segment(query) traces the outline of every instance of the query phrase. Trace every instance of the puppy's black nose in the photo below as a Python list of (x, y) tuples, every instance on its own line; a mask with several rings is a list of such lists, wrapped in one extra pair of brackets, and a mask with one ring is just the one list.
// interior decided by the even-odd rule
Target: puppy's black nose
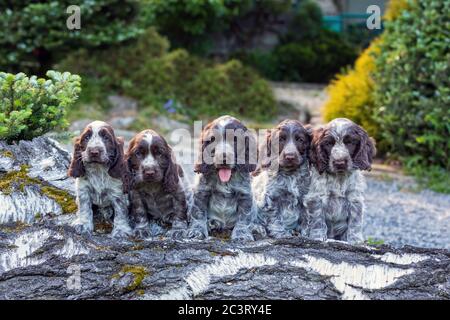
[(287, 161), (294, 161), (296, 157), (294, 153), (287, 153), (285, 154), (284, 155), (284, 159)]
[(90, 157), (96, 157), (100, 156), (101, 152), (101, 150), (99, 148), (95, 147), (94, 148), (90, 148), (88, 152)]
[(340, 159), (342, 160), (337, 160), (333, 161), (333, 164), (336, 169), (346, 169), (347, 167), (347, 160), (345, 159)]
[(146, 178), (150, 178), (154, 176), (156, 172), (154, 169), (153, 169), (147, 168), (149, 169), (145, 169), (143, 170), (143, 174)]

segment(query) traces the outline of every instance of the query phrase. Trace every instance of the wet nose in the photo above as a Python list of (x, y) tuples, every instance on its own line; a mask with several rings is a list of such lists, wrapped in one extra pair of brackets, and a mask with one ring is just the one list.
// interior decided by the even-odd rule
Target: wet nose
[(99, 148), (95, 147), (91, 148), (89, 150), (89, 155), (92, 157), (97, 157), (101, 154), (101, 150)]
[(290, 161), (296, 160), (294, 159), (296, 158), (294, 153), (286, 153), (284, 156), (285, 160)]
[(335, 168), (340, 169), (345, 169), (347, 166), (347, 160), (345, 159), (341, 159), (333, 161), (333, 166), (334, 164)]
[(146, 178), (150, 178), (154, 176), (156, 172), (153, 168), (146, 168), (143, 170), (143, 174)]

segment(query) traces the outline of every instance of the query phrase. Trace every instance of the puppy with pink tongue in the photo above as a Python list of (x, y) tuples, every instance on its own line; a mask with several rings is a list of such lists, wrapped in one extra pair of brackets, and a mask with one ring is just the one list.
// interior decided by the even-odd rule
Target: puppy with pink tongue
[(219, 179), (220, 177), (221, 182), (226, 183), (231, 179), (232, 170), (229, 168), (220, 168), (218, 171)]
[(193, 189), (194, 193), (194, 202), (190, 215), (190, 224), (188, 234), (191, 238), (203, 239), (211, 235), (230, 236), (235, 240), (253, 240), (254, 226), (253, 222), (256, 217), (256, 207), (253, 201), (250, 174), (256, 168), (256, 154), (253, 160), (250, 150), (256, 150), (256, 142), (250, 131), (238, 120), (230, 116), (223, 116), (211, 122), (203, 129), (200, 140), (201, 147), (198, 161), (194, 169), (197, 174), (196, 181)]

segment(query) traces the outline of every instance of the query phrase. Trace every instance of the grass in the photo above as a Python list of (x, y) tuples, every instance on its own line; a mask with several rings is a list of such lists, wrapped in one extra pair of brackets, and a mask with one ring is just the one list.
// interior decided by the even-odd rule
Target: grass
[(376, 239), (376, 238), (369, 237), (366, 241), (367, 245), (372, 246), (379, 246), (384, 244), (385, 243), (384, 240), (380, 239)]

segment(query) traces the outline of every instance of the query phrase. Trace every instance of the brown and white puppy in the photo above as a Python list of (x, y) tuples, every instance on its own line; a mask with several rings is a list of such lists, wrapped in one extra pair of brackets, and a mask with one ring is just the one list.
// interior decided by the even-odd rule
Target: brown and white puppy
[(237, 240), (253, 240), (253, 223), (256, 218), (256, 208), (253, 201), (250, 174), (256, 167), (257, 149), (255, 138), (249, 130), (236, 118), (229, 116), (223, 116), (210, 123), (203, 129), (200, 140), (201, 145), (199, 159), (194, 168), (197, 175), (193, 190), (194, 194), (194, 205), (190, 217), (189, 237), (202, 239), (206, 237), (212, 232), (226, 233), (231, 231), (231, 238)]
[(183, 177), (182, 168), (177, 164), (171, 148), (162, 136), (152, 130), (144, 130), (138, 134), (131, 140), (125, 157), (130, 175), (130, 213), (135, 225), (135, 234), (140, 237), (157, 236), (166, 234), (178, 238), (184, 236), (187, 228), (187, 216), (189, 192), (187, 184)]
[(127, 201), (126, 193), (128, 188), (127, 175), (123, 152), (123, 139), (115, 136), (113, 128), (107, 123), (100, 121), (94, 121), (87, 126), (75, 140), (73, 157), (68, 172), (69, 176), (76, 178), (76, 189), (78, 212), (74, 227), (80, 233), (91, 233), (94, 228), (94, 214), (99, 213), (105, 220), (113, 218), (114, 224), (112, 236), (125, 236), (131, 234), (131, 229), (128, 224)]
[(253, 190), (258, 209), (259, 220), (265, 227), (269, 236), (277, 238), (292, 236), (295, 232), (299, 232), (306, 219), (306, 211), (303, 204), (303, 200), (309, 189), (310, 180), (309, 165), (309, 152), (311, 140), (311, 131), (296, 120), (286, 120), (267, 132), (265, 141), (260, 150), (260, 167), (253, 173), (254, 177), (252, 182)]
[(311, 182), (310, 189), (304, 200), (307, 211), (308, 229), (307, 234), (312, 238), (321, 240), (332, 239), (358, 243), (363, 241), (362, 227), (363, 221), (365, 180), (361, 170), (370, 170), (372, 161), (376, 151), (373, 139), (369, 137), (365, 130), (348, 119), (338, 118), (323, 126), (314, 130), (310, 156), (313, 167), (311, 171)]

